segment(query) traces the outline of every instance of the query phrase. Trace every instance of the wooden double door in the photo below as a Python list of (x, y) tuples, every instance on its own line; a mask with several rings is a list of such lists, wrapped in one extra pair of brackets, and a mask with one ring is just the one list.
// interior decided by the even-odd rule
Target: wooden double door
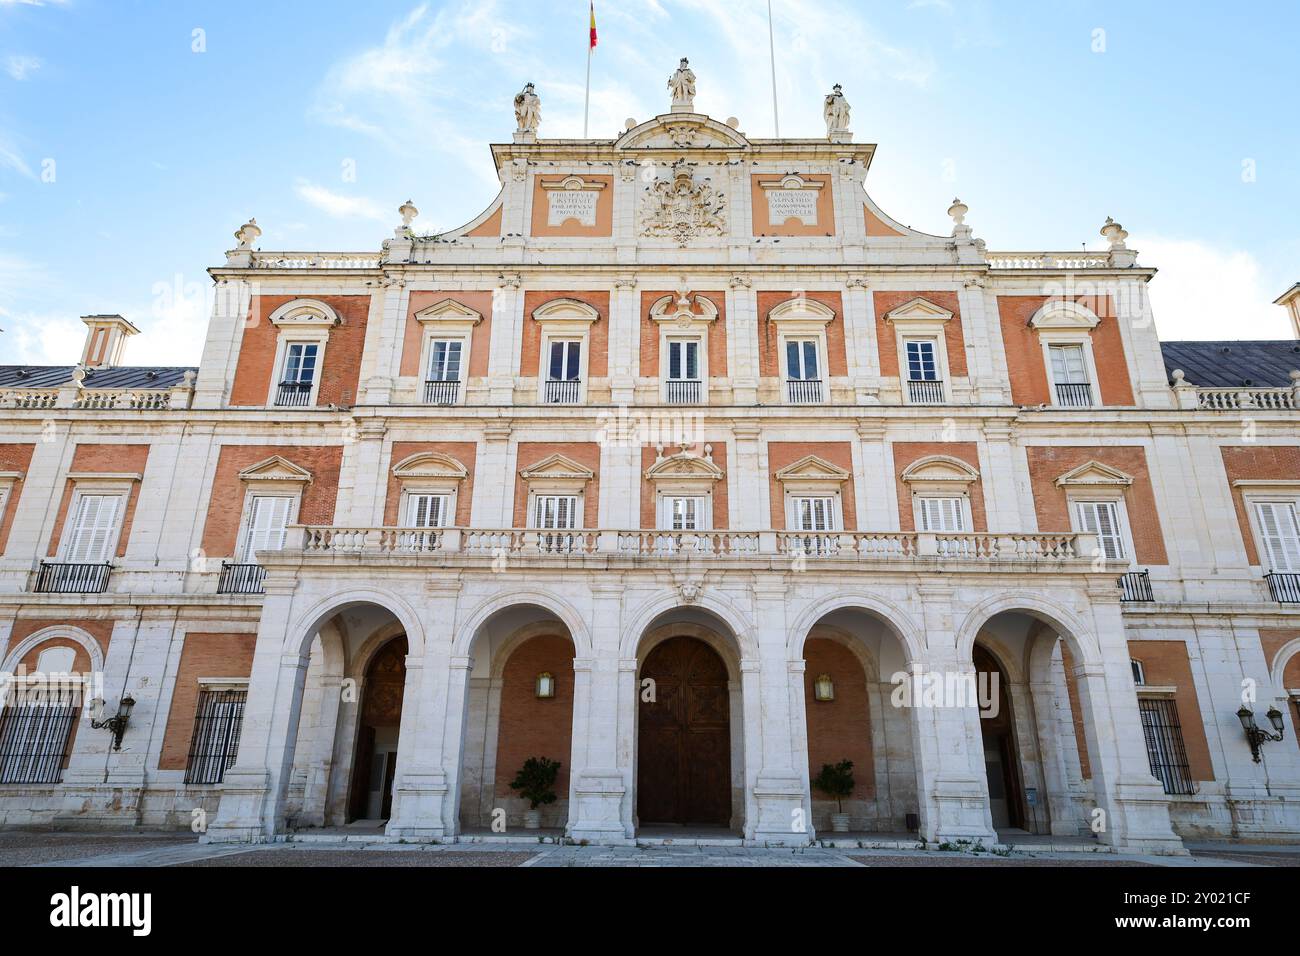
[[(640, 826), (659, 824), (729, 826), (731, 817), (730, 702), (727, 671), (719, 655), (702, 640), (683, 636), (666, 639), (652, 650), (641, 667), (637, 789)], [(651, 700), (644, 681), (653, 680)]]

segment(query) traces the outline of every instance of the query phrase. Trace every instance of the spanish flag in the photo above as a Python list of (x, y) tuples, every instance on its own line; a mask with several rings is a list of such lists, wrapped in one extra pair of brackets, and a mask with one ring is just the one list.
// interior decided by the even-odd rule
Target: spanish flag
[(590, 8), (590, 49), (593, 50), (597, 47), (598, 40), (597, 35), (597, 27), (594, 9), (594, 0), (592, 0)]

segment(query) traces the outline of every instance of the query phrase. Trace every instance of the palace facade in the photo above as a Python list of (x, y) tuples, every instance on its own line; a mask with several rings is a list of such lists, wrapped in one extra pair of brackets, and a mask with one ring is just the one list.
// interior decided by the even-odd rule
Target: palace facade
[[(519, 94), (514, 141), (491, 147), (502, 191), (474, 222), (437, 236), (417, 235), (412, 202), (378, 253), (261, 251), (253, 220), (212, 275), (215, 303), (199, 368), (129, 368), (121, 356), (134, 327), (121, 316), (88, 316), (86, 349), (75, 367), (0, 367), (0, 669), (11, 676), (0, 720), (0, 825), (186, 828), (219, 842), (295, 838), (354, 825), (408, 841), (485, 840), (532, 834), (611, 843), (700, 833), (755, 844), (798, 845), (821, 839), (1017, 842), (1030, 834), (1130, 851), (1180, 852), (1184, 838), (1300, 839), (1300, 371), (1300, 285), (1279, 300), (1297, 322), (1297, 341), (1159, 343), (1148, 298), (1149, 269), (1108, 219), (1105, 252), (990, 252), (953, 202), (951, 235), (927, 235), (891, 219), (866, 192), (874, 146), (853, 142), (841, 92), (827, 97), (825, 139), (760, 140), (693, 110), (694, 79), (675, 85), (673, 109), (610, 140), (541, 140), (535, 91)], [(530, 757), (561, 764), (537, 813), (512, 785)], [(852, 761), (851, 792), (813, 786), (825, 766)]]

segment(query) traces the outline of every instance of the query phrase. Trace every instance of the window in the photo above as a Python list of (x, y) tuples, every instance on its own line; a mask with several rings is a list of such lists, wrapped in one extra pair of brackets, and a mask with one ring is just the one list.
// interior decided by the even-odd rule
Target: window
[(256, 563), (256, 551), (282, 550), (295, 498), (286, 496), (253, 496), (250, 501), (248, 522), (246, 527), (242, 557), (243, 563), (250, 564)]
[(319, 350), (318, 343), (289, 343), (285, 346), (283, 371), (276, 397), (276, 406), (301, 407), (310, 405)]
[(234, 764), (237, 755), (247, 694), (247, 689), (230, 689), (202, 688), (198, 698), (195, 721), (185, 775), (185, 783), (197, 785), (218, 784), (223, 781), (225, 772)]
[(407, 550), (415, 551), (438, 550), (440, 537), (436, 530), (448, 526), (450, 515), (450, 496), (445, 494), (414, 493), (407, 496), (406, 517), (406, 526), (417, 531), (407, 532), (402, 535), (404, 545)]
[(908, 340), (906, 346), (909, 381), (917, 382), (922, 381), (937, 381), (939, 377), (936, 357), (935, 344), (934, 340)]
[(1070, 407), (1087, 407), (1093, 404), (1092, 395), (1085, 350), (1081, 344), (1065, 344), (1061, 345), (1049, 345), (1048, 350), (1057, 405)]
[(1139, 697), (1138, 704), (1152, 775), (1160, 780), (1166, 794), (1195, 794), (1195, 786), (1192, 780), (1175, 701), (1169, 698), (1151, 697)]
[(67, 563), (91, 564), (107, 562), (115, 544), (118, 516), (121, 510), (122, 496), (114, 495), (87, 494), (79, 497), (72, 530), (65, 549), (64, 558)]
[(1142, 662), (1136, 659), (1131, 659), (1131, 665), (1134, 683), (1139, 686), (1146, 685), (1145, 672)]
[(814, 381), (819, 379), (818, 344), (814, 339), (788, 339), (786, 343), (787, 378), (792, 381)]
[(459, 382), (463, 347), (463, 342), (459, 340), (436, 340), (432, 343), (428, 381), (434, 382)]
[(1297, 518), (1296, 502), (1256, 502), (1256, 512), (1264, 546), (1272, 571), (1279, 572), (1300, 572), (1300, 522)]
[(669, 360), (668, 376), (670, 380), (683, 381), (698, 381), (700, 376), (699, 369), (699, 339), (675, 339), (668, 342)]
[(929, 497), (917, 496), (915, 500), (919, 527), (922, 532), (937, 533), (960, 533), (966, 531), (965, 502), (962, 497)]
[(666, 525), (669, 530), (678, 531), (698, 531), (704, 529), (705, 500), (701, 497), (669, 497), (664, 499)]
[[(534, 528), (546, 531), (569, 531), (576, 530), (578, 525), (578, 497), (571, 495), (540, 495), (535, 498), (534, 513)], [(575, 542), (575, 536), (571, 534), (551, 534), (542, 534), (540, 544), (542, 550), (549, 552), (565, 552), (573, 550)]]
[(801, 534), (797, 541), (797, 547), (805, 554), (819, 555), (836, 553), (837, 547), (837, 536), (833, 534), (838, 530), (838, 499), (833, 496), (798, 496), (790, 498), (790, 512), (791, 530)]
[(1118, 503), (1114, 501), (1080, 501), (1075, 503), (1076, 512), (1079, 529), (1097, 536), (1101, 553), (1109, 560), (1125, 560), (1127, 555), (1119, 513)]
[(551, 340), (549, 345), (548, 378), (546, 383), (545, 402), (553, 404), (573, 404), (579, 401), (581, 384), (582, 364), (582, 340)]
[(70, 686), (61, 679), (51, 683), (47, 679), (27, 695), (22, 683), (7, 688), (6, 702), (0, 712), (0, 783), (51, 784), (60, 782), (73, 727), (77, 717), (80, 686)]

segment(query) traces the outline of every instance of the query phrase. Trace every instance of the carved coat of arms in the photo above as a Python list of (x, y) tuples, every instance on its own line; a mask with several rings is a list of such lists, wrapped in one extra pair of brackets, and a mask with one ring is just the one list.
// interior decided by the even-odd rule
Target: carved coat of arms
[(725, 234), (725, 198), (706, 180), (696, 183), (690, 168), (677, 168), (671, 179), (659, 180), (647, 188), (643, 208), (643, 237), (671, 238), (684, 248), (693, 239), (703, 236), (720, 236)]

